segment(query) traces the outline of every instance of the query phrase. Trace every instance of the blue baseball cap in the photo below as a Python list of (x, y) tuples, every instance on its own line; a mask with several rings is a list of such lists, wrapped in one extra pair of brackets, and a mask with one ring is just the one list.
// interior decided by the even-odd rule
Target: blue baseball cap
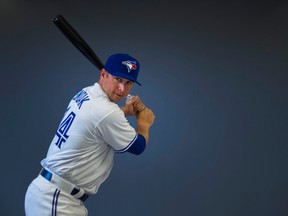
[(112, 75), (118, 77), (124, 78), (132, 81), (137, 83), (137, 84), (141, 86), (141, 85), (137, 80), (138, 74), (140, 69), (140, 65), (138, 61), (134, 58), (127, 54), (118, 53), (110, 56), (107, 60), (104, 66), (105, 70)]

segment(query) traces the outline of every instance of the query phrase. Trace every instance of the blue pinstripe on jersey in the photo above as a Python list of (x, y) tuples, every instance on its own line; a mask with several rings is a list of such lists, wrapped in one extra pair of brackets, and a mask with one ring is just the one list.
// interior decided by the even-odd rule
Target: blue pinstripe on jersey
[(56, 216), (57, 214), (57, 208), (59, 193), (60, 195), (60, 190), (58, 189), (56, 189), (53, 196), (52, 207), (52, 216)]

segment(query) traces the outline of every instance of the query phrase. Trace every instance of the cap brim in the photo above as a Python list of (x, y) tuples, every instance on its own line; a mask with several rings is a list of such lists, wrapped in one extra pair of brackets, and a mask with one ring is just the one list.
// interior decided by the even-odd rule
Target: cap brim
[(141, 86), (141, 84), (131, 76), (121, 73), (109, 72), (108, 70), (108, 73), (112, 74), (114, 76), (130, 80), (131, 81), (136, 83)]

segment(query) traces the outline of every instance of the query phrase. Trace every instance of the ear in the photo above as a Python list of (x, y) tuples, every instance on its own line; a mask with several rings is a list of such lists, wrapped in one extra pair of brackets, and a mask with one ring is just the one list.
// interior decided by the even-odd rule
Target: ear
[(101, 86), (105, 77), (106, 71), (105, 69), (101, 69), (100, 72), (100, 76), (98, 81)]
[(103, 69), (101, 69), (100, 73), (100, 77), (104, 78), (106, 74), (106, 71), (103, 67)]

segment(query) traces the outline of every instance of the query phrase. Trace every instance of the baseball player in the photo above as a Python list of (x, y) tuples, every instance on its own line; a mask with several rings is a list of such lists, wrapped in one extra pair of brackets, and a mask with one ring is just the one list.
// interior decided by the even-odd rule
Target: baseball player
[[(91, 86), (84, 88), (72, 98), (69, 104), (62, 120), (50, 145), (47, 155), (41, 162), (42, 168), (39, 174), (28, 187), (25, 198), (25, 212), (27, 216), (59, 216), (70, 215), (80, 216), (89, 215), (84, 202), (89, 196), (96, 193), (102, 183), (108, 177), (113, 165), (114, 152), (118, 153), (129, 152), (138, 155), (144, 151), (149, 137), (149, 130), (153, 123), (155, 117), (152, 111), (146, 107), (138, 96), (132, 96), (126, 103), (124, 107), (120, 107), (115, 103), (127, 97), (134, 83), (141, 85), (137, 80), (138, 73), (140, 68), (139, 62), (134, 58), (127, 54), (114, 54), (109, 57), (100, 73), (100, 77), (98, 82)], [(136, 130), (131, 126), (125, 116), (135, 115), (137, 124)]]

